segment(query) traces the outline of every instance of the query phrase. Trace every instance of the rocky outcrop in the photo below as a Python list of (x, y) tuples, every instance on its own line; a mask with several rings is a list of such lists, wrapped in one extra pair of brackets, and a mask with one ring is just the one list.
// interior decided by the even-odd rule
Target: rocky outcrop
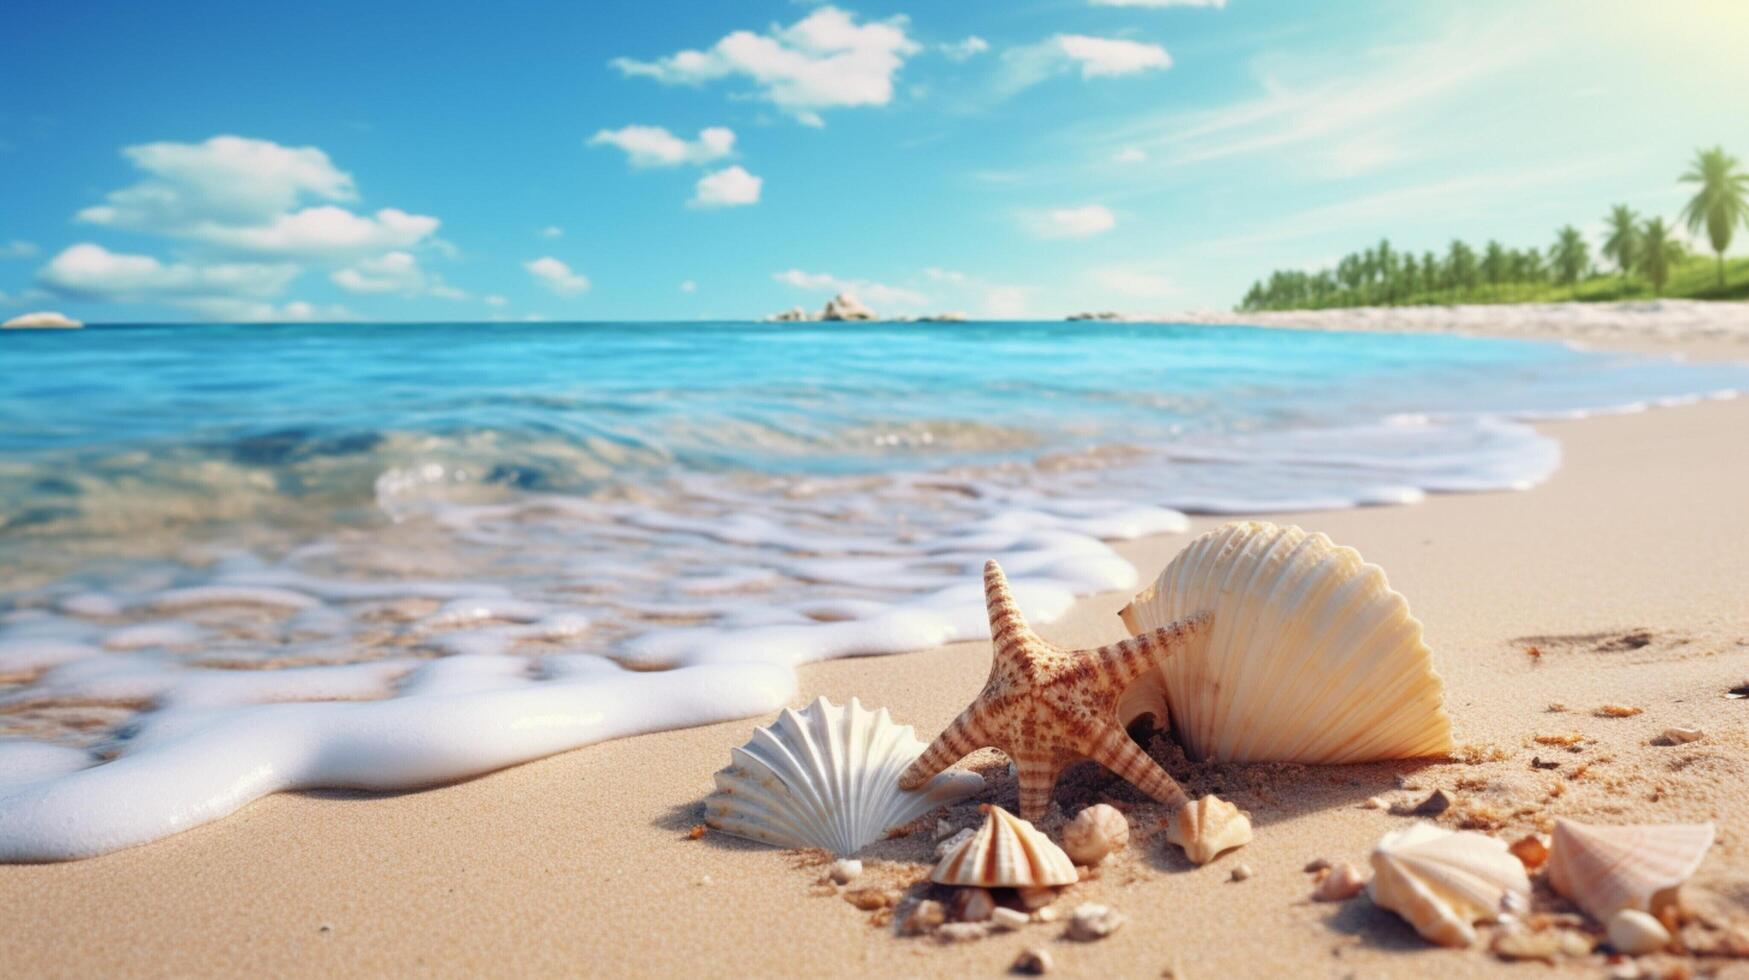
[(797, 306), (782, 312), (765, 317), (765, 322), (789, 322), (808, 321), (815, 318), (809, 314), (801, 307)]
[(1071, 321), (1120, 321), (1126, 318), (1121, 314), (1113, 311), (1102, 311), (1100, 312), (1080, 312), (1069, 315), (1065, 319)]
[(845, 292), (838, 295), (828, 302), (819, 318), (826, 321), (866, 321), (878, 319), (874, 311), (863, 304), (851, 293)]
[(83, 324), (58, 312), (43, 311), (24, 314), (6, 321), (0, 325), (0, 329), (74, 329), (81, 328)]
[(969, 321), (968, 314), (958, 311), (951, 311), (919, 317), (920, 322), (948, 322), (955, 323)]

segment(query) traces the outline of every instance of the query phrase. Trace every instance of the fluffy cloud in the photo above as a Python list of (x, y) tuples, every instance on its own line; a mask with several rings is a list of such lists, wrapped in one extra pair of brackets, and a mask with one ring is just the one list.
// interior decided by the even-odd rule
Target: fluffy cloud
[(302, 301), (293, 301), (281, 304), (222, 298), (191, 299), (181, 305), (198, 313), (207, 319), (220, 322), (245, 323), (314, 322), (343, 322), (360, 320), (360, 316), (343, 306), (331, 304), (320, 305)]
[(579, 273), (575, 273), (566, 263), (556, 258), (548, 256), (529, 261), (523, 264), (526, 270), (555, 294), (562, 296), (576, 295), (588, 290), (591, 284), (587, 277)]
[(552, 238), (558, 238), (563, 236), (564, 232), (562, 228), (558, 226), (547, 226), (540, 231), (541, 237)]
[(440, 277), (424, 269), (414, 254), (396, 250), (378, 257), (364, 259), (349, 267), (335, 271), (329, 278), (341, 289), (355, 294), (397, 294), (405, 296), (431, 295), (439, 298), (457, 300), (469, 298), (466, 292), (444, 283)]
[(764, 35), (741, 29), (723, 37), (707, 51), (687, 50), (650, 62), (617, 57), (611, 64), (625, 75), (648, 77), (666, 84), (698, 85), (734, 76), (746, 77), (757, 89), (760, 96), (807, 125), (821, 125), (820, 111), (834, 108), (888, 104), (893, 96), (894, 77), (906, 58), (920, 49), (905, 33), (906, 22), (903, 17), (858, 25), (853, 14), (825, 5), (788, 27), (774, 27)]
[(686, 280), (680, 283), (679, 288), (681, 292), (690, 294), (696, 292), (698, 287), (695, 281), (690, 280)]
[(693, 206), (703, 208), (731, 207), (753, 204), (759, 202), (763, 180), (737, 165), (713, 172), (699, 179), (696, 185), (695, 194), (689, 203)]
[(726, 127), (712, 127), (701, 130), (696, 140), (688, 142), (659, 126), (629, 125), (617, 130), (600, 130), (588, 141), (588, 145), (612, 145), (625, 152), (631, 165), (635, 167), (662, 167), (706, 163), (727, 156), (734, 151), (735, 133)]
[(13, 240), (9, 242), (0, 243), (0, 259), (16, 259), (29, 258), (38, 254), (39, 250), (34, 243), (21, 240)]
[(276, 257), (342, 261), (373, 252), (410, 247), (429, 238), (439, 226), (438, 219), (389, 208), (364, 216), (332, 203), (301, 207), (306, 201), (351, 202), (358, 197), (352, 176), (336, 168), (324, 152), (314, 147), (287, 147), (269, 141), (218, 135), (197, 144), (158, 142), (124, 148), (123, 153), (146, 177), (138, 183), (106, 194), (105, 203), (83, 209), (75, 215), (80, 221), (113, 228), (191, 240), (223, 250)]
[(151, 256), (116, 253), (90, 242), (72, 246), (57, 255), (38, 274), (39, 284), (63, 296), (106, 301), (134, 302), (156, 300), (175, 300), (187, 305), (192, 301), (210, 298), (263, 298), (277, 295), (299, 272), (298, 266), (287, 263), (221, 263), (217, 264), (163, 263)]
[(963, 61), (989, 50), (989, 44), (981, 37), (974, 35), (957, 42), (944, 43), (939, 46), (939, 50), (949, 59), (955, 61)]
[(1101, 205), (1094, 204), (1075, 207), (1053, 209), (1033, 218), (1034, 231), (1043, 237), (1059, 238), (1063, 237), (1074, 238), (1090, 237), (1110, 230), (1116, 223), (1115, 215), (1107, 208)]
[(773, 275), (775, 281), (806, 291), (833, 294), (849, 292), (878, 309), (883, 306), (914, 308), (926, 306), (928, 298), (913, 290), (868, 280), (845, 279), (826, 273), (810, 273), (796, 267)]
[(1157, 45), (1121, 39), (1102, 38), (1083, 35), (1058, 35), (1054, 40), (1064, 55), (1078, 63), (1083, 78), (1124, 75), (1154, 69), (1169, 68), (1172, 60), (1164, 48)]

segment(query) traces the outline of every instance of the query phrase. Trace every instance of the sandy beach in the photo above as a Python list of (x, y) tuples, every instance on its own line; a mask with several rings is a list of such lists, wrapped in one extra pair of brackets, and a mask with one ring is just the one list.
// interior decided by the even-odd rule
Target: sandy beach
[[(1055, 799), (1068, 813), (1103, 799), (1129, 810), (1132, 845), (1056, 901), (1059, 910), (1093, 900), (1121, 910), (1129, 924), (1101, 942), (1069, 943), (1060, 920), (957, 945), (896, 935), (836, 895), (819, 855), (771, 849), (712, 832), (694, 838), (712, 775), (762, 718), (613, 741), (450, 786), (404, 794), (301, 793), (271, 796), (224, 820), (151, 845), (74, 863), (0, 867), (0, 972), (18, 976), (301, 974), (669, 975), (707, 971), (772, 975), (997, 975), (1026, 947), (1048, 948), (1061, 976), (1155, 976), (1175, 966), (1187, 977), (1492, 975), (1508, 967), (1482, 950), (1437, 950), (1363, 896), (1340, 904), (1311, 903), (1306, 863), (1318, 858), (1362, 862), (1378, 836), (1411, 820), (1362, 806), (1369, 797), (1408, 803), (1442, 787), (1459, 800), (1440, 820), (1514, 840), (1563, 816), (1606, 822), (1715, 821), (1718, 841), (1683, 896), (1709, 923), (1749, 925), (1749, 715), (1726, 691), (1749, 680), (1749, 534), (1742, 521), (1749, 400), (1546, 425), (1566, 451), (1559, 474), (1534, 492), (1439, 496), (1417, 506), (1269, 516), (1324, 532), (1383, 566), (1424, 624), (1455, 724), (1459, 760), (1329, 768), (1191, 764), (1164, 738), (1149, 747), (1194, 796), (1216, 791), (1253, 814), (1255, 842), (1197, 869), (1157, 829), (1164, 811), (1115, 778), (1086, 766), (1064, 780)], [(929, 739), (978, 691), (989, 665), (988, 644), (977, 641), (920, 653), (825, 662), (801, 669), (797, 707), (819, 695), (886, 707)], [(1093, 596), (1039, 633), (1062, 645), (1087, 646), (1119, 639), (1122, 594)], [(861, 884), (908, 886), (926, 876), (933, 835), (927, 829), (876, 846)], [(954, 827), (973, 824), (979, 799), (1012, 804), (1014, 789), (1001, 756), (989, 751), (967, 760), (991, 785), (947, 815)], [(1175, 534), (1119, 547), (1149, 580), (1192, 536)], [(1700, 727), (1705, 737), (1686, 746), (1652, 744), (1670, 726)], [(1749, 963), (1710, 958), (1689, 965), (1722, 976), (1749, 975)], [(1598, 954), (1559, 962), (1560, 971), (1598, 976), (1605, 960)], [(1632, 718), (1599, 716), (1608, 703), (1644, 709)], [(1571, 752), (1535, 739), (1580, 735)], [(1697, 345), (1695, 356), (1729, 356), (1732, 346)], [(1239, 862), (1254, 870), (1249, 881), (1229, 880)], [(1542, 975), (1548, 968), (1531, 962), (1513, 972)], [(1539, 904), (1558, 907), (1539, 878)], [(1192, 535), (1222, 522), (1197, 518)]]

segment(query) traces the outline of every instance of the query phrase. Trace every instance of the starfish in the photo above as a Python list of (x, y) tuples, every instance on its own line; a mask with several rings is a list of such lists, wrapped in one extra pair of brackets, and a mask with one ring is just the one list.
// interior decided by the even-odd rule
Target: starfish
[(1039, 638), (1025, 623), (997, 561), (985, 565), (985, 591), (993, 643), (993, 662), (982, 692), (901, 775), (899, 787), (911, 790), (979, 748), (998, 747), (1014, 761), (1018, 771), (1020, 815), (1034, 821), (1045, 816), (1057, 778), (1069, 765), (1087, 758), (1098, 762), (1157, 800), (1175, 808), (1189, 800), (1182, 788), (1129, 737), (1115, 711), (1127, 685), (1205, 635), (1210, 621), (1206, 612), (1108, 646), (1067, 652)]

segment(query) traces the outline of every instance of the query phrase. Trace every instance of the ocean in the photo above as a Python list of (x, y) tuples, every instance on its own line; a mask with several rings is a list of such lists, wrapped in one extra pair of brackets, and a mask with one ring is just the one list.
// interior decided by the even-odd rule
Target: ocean
[(402, 789), (463, 777), (606, 738), (771, 712), (792, 697), (796, 665), (823, 658), (911, 651), (985, 633), (978, 569), (1000, 558), (1031, 618), (1046, 623), (1084, 594), (1133, 588), (1157, 569), (1135, 570), (1108, 543), (1186, 529), (1186, 516), (1413, 504), (1429, 493), (1528, 490), (1559, 468), (1560, 446), (1527, 423), (1687, 402), (1749, 390), (1749, 368), (1515, 340), (1122, 323), (822, 324), (141, 325), (0, 334), (0, 860), (46, 860), (100, 854), (215, 819), (270, 791), (308, 786)]

